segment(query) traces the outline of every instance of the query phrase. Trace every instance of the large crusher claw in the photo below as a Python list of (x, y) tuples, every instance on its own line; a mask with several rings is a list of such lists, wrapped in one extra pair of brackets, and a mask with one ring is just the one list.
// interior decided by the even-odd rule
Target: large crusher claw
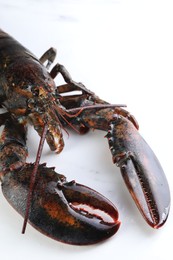
[[(37, 179), (34, 187), (28, 221), (31, 225), (44, 234), (56, 240), (66, 243), (80, 245), (94, 244), (110, 237), (116, 233), (120, 225), (118, 218), (118, 212), (114, 205), (106, 198), (97, 192), (83, 185), (78, 184), (75, 181), (67, 182), (64, 176), (56, 173), (53, 168), (48, 168), (44, 165), (40, 165), (38, 169)], [(26, 210), (26, 202), (29, 189), (30, 176), (34, 166), (33, 164), (27, 164), (22, 169), (9, 172), (4, 175), (2, 181), (2, 190), (4, 195), (11, 205), (24, 217)]]

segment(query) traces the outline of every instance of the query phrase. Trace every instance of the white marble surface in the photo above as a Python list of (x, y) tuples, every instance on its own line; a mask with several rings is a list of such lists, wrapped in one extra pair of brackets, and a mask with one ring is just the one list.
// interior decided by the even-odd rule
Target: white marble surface
[[(0, 27), (12, 35), (38, 56), (51, 46), (57, 47), (58, 51), (57, 61), (65, 65), (75, 80), (83, 82), (87, 87), (95, 92), (102, 98), (112, 103), (126, 103), (130, 112), (136, 116), (140, 125), (140, 131), (156, 153), (166, 173), (172, 194), (173, 188), (172, 147), (173, 143), (172, 111), (173, 61), (173, 40), (172, 36), (173, 26), (173, 6), (172, 1), (159, 1), (149, 0), (141, 1), (111, 0), (103, 1), (51, 0), (47, 1), (31, 0), (20, 1), (0, 0)], [(69, 180), (74, 179), (99, 191), (116, 204), (119, 210), (122, 224), (118, 234), (103, 243), (91, 246), (79, 247), (64, 245), (48, 238), (39, 233), (28, 225), (26, 234), (21, 236), (22, 219), (6, 202), (1, 193), (0, 198), (0, 255), (2, 260), (13, 259), (42, 259), (69, 259), (82, 260), (99, 258), (134, 259), (172, 259), (173, 255), (171, 241), (172, 241), (173, 217), (172, 208), (166, 225), (161, 230), (152, 230), (143, 220), (128, 194), (119, 172), (112, 163), (106, 139), (103, 138), (104, 134), (96, 131), (82, 137), (72, 133), (69, 138), (65, 135), (65, 148), (62, 154), (58, 156), (50, 153), (46, 145), (41, 161), (47, 161), (49, 166), (56, 166), (57, 171), (65, 174)], [(38, 141), (37, 135), (34, 130), (30, 128), (28, 142), (33, 144), (29, 145), (30, 155), (29, 160), (34, 160)], [(62, 79), (58, 78), (57, 84), (61, 83)]]

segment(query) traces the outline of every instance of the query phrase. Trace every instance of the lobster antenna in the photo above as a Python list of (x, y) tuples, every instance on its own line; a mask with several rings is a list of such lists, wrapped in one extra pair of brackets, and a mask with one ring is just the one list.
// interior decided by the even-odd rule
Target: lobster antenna
[(91, 105), (80, 107), (68, 109), (66, 111), (67, 113), (72, 112), (77, 114), (73, 115), (70, 115), (68, 114), (69, 117), (72, 117), (77, 116), (82, 112), (85, 110), (96, 109), (102, 109), (109, 108), (113, 108), (113, 109), (118, 107), (122, 108), (120, 107), (128, 107), (124, 104), (93, 104), (95, 105)]
[(41, 156), (43, 148), (44, 143), (46, 136), (48, 128), (48, 124), (46, 123), (45, 122), (43, 129), (39, 144), (38, 151), (37, 150), (36, 160), (34, 166), (34, 168), (32, 172), (30, 180), (30, 184), (27, 198), (26, 207), (25, 215), (22, 230), (22, 234), (24, 234), (26, 229), (27, 222), (28, 222), (30, 206), (31, 204), (32, 196), (35, 182), (37, 174), (37, 172)]

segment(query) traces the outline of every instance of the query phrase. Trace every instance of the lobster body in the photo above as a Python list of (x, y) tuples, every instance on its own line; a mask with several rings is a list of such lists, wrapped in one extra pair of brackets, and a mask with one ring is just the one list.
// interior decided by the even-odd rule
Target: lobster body
[[(31, 52), (23, 47), (21, 44), (1, 31), (0, 34), (0, 56), (1, 60), (0, 69), (0, 75), (1, 79), (0, 86), (0, 97), (1, 103), (5, 101), (5, 106), (10, 112), (23, 115), (27, 114), (27, 99), (33, 97), (32, 90), (35, 87), (44, 86), (47, 90), (51, 92), (55, 91), (55, 84), (53, 80), (50, 76), (47, 70)], [(19, 97), (20, 103), (16, 102)], [(15, 91), (17, 87), (18, 92)]]
[[(41, 136), (42, 127), (44, 123), (41, 115), (47, 111), (47, 102), (54, 100), (53, 94), (55, 93), (55, 84), (53, 80), (47, 70), (36, 57), (19, 43), (5, 33), (1, 31), (0, 34), (0, 57), (1, 61), (0, 68), (0, 76), (1, 80), (0, 87), (0, 96), (1, 106), (4, 107), (20, 121), (30, 121)], [(47, 136), (47, 140), (52, 151), (59, 148), (55, 146), (54, 135), (58, 138), (61, 133), (59, 133), (59, 128), (57, 124), (55, 119), (53, 124), (52, 122), (52, 114), (50, 118), (46, 120), (49, 120), (52, 127), (49, 128), (49, 132)], [(38, 105), (37, 109), (35, 109), (35, 103), (39, 104)], [(40, 95), (41, 98), (37, 97)], [(61, 148), (62, 150), (63, 143)]]
[[(0, 29), (0, 105), (8, 111), (0, 116), (0, 124), (5, 126), (0, 139), (0, 172), (3, 194), (14, 208), (37, 229), (43, 233), (59, 241), (72, 244), (90, 244), (98, 242), (111, 236), (116, 233), (120, 225), (117, 209), (112, 203), (99, 193), (83, 185), (73, 182), (67, 182), (65, 177), (56, 173), (54, 168), (48, 168), (44, 165), (39, 165), (39, 159), (33, 164), (26, 163), (27, 152), (26, 139), (28, 123), (32, 124), (40, 136), (43, 144), (45, 138), (51, 150), (60, 153), (64, 146), (62, 130), (69, 126), (80, 134), (86, 133), (90, 128), (103, 130), (107, 132), (106, 136), (112, 154), (113, 160), (120, 168), (124, 180), (136, 204), (147, 223), (154, 228), (159, 228), (164, 224), (168, 216), (170, 204), (170, 190), (164, 172), (158, 160), (152, 150), (139, 133), (137, 120), (119, 105), (112, 105), (98, 97), (81, 83), (74, 82), (64, 66), (57, 63), (49, 73), (48, 69), (55, 58), (56, 51), (51, 47), (39, 60), (28, 50)], [(56, 87), (54, 79), (59, 72), (63, 75), (66, 84)], [(80, 94), (72, 95), (67, 93), (79, 89)], [(41, 157), (41, 149), (38, 149), (38, 157)], [(103, 215), (110, 216), (108, 221)], [(47, 66), (42, 64), (47, 61)]]

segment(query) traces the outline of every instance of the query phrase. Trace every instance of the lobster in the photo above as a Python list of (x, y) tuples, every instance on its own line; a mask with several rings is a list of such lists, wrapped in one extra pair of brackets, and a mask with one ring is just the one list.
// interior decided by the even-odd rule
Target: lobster
[[(56, 56), (56, 50), (52, 47), (42, 55), (39, 59), (4, 31), (0, 30), (0, 107), (6, 110), (0, 116), (0, 125), (4, 125), (0, 140), (0, 179), (2, 183), (2, 193), (15, 210), (24, 217), (22, 233), (24, 233), (28, 222), (40, 232), (56, 240), (66, 243), (77, 245), (93, 244), (108, 238), (115, 234), (120, 226), (118, 210), (109, 200), (95, 190), (74, 181), (68, 182), (65, 176), (56, 172), (54, 167), (47, 167), (45, 163), (40, 165), (40, 159), (45, 139), (53, 152), (59, 153), (64, 149), (63, 133), (69, 127), (81, 134), (85, 134), (91, 129), (97, 129), (105, 131), (114, 164), (119, 167), (125, 183), (133, 199), (146, 222), (153, 228), (159, 228), (166, 222), (170, 207), (170, 193), (168, 183), (162, 167), (154, 153), (138, 131), (138, 123), (134, 117), (120, 105), (113, 105), (101, 99), (82, 84), (74, 81), (64, 66), (58, 63), (48, 72)], [(40, 136), (40, 141), (35, 162), (31, 163), (25, 162), (28, 154), (27, 145), (27, 131), (28, 123), (32, 125)], [(56, 87), (54, 80), (59, 73), (63, 76), (65, 83)], [(72, 91), (77, 91), (79, 93), (71, 95)]]

